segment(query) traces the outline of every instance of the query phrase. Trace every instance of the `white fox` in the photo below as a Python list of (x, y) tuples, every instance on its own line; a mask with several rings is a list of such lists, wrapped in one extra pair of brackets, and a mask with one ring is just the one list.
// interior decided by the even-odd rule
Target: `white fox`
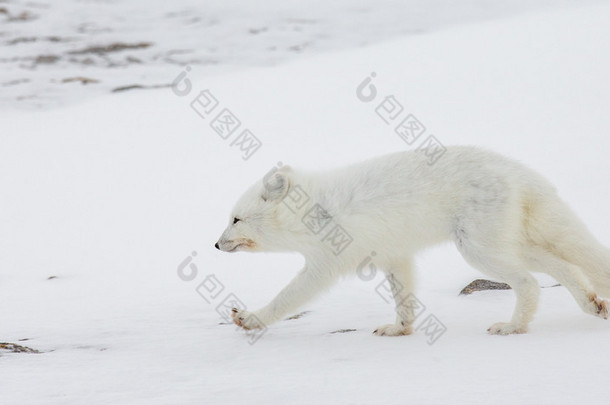
[(232, 315), (234, 322), (245, 329), (263, 328), (285, 317), (323, 291), (342, 275), (354, 273), (358, 265), (374, 250), (375, 265), (384, 271), (393, 288), (397, 316), (395, 323), (378, 327), (373, 333), (388, 336), (408, 335), (412, 332), (413, 312), (408, 300), (413, 291), (413, 257), (419, 251), (432, 245), (451, 240), (469, 264), (491, 277), (509, 284), (516, 294), (516, 307), (510, 322), (493, 324), (487, 331), (492, 334), (526, 333), (537, 306), (540, 288), (531, 271), (548, 273), (568, 289), (584, 312), (607, 319), (610, 306), (597, 295), (610, 297), (610, 250), (601, 245), (557, 194), (555, 189), (545, 178), (519, 163), (496, 154), (471, 147), (450, 146), (436, 164), (430, 165), (421, 151), (403, 152), (380, 157), (332, 171), (316, 172), (297, 171), (286, 166), (274, 169), (245, 193), (234, 208), (229, 225), (215, 246), (222, 251), (297, 251), (306, 258), (305, 267), (269, 304), (254, 312), (234, 309)]

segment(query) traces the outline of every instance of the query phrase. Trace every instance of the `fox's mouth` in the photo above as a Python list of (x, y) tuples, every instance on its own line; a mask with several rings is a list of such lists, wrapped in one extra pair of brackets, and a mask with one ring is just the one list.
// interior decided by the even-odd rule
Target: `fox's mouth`
[(226, 251), (229, 252), (235, 252), (239, 249), (243, 247), (249, 248), (253, 248), (256, 246), (255, 242), (249, 239), (244, 239), (246, 240), (239, 240), (237, 244), (232, 248)]

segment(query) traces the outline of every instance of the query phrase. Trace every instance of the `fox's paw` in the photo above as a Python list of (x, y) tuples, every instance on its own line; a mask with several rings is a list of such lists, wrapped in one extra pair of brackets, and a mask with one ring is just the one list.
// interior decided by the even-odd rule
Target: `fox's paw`
[(527, 327), (519, 326), (513, 323), (504, 323), (500, 322), (493, 325), (489, 328), (487, 330), (488, 333), (494, 335), (522, 334), (527, 333)]
[(239, 326), (246, 330), (255, 329), (262, 329), (266, 328), (265, 324), (260, 321), (260, 319), (250, 312), (233, 308), (231, 313), (231, 317), (234, 323)]
[(608, 301), (598, 298), (597, 294), (593, 293), (588, 296), (590, 302), (586, 306), (585, 311), (591, 314), (599, 317), (604, 319), (608, 319), (610, 304)]
[(374, 335), (381, 336), (399, 336), (410, 335), (412, 332), (412, 326), (405, 326), (394, 324), (388, 324), (378, 327), (373, 333)]

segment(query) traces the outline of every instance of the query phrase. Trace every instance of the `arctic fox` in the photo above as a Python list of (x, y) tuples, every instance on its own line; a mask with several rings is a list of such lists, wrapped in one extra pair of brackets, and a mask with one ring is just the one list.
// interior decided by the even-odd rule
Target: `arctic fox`
[(234, 322), (245, 329), (263, 328), (295, 311), (343, 275), (355, 272), (359, 264), (374, 250), (375, 265), (384, 271), (392, 287), (397, 315), (395, 323), (378, 327), (373, 333), (383, 336), (409, 335), (412, 331), (413, 311), (408, 299), (413, 290), (413, 257), (420, 249), (451, 240), (469, 264), (491, 277), (509, 284), (516, 294), (516, 306), (510, 322), (493, 324), (487, 331), (492, 334), (526, 333), (537, 306), (540, 288), (530, 272), (543, 272), (552, 276), (568, 289), (584, 312), (606, 319), (610, 305), (597, 294), (610, 298), (610, 250), (601, 245), (557, 194), (555, 189), (545, 178), (521, 164), (497, 154), (470, 147), (449, 146), (440, 160), (431, 166), (421, 151), (395, 153), (331, 171), (305, 172), (287, 167), (275, 168), (248, 190), (236, 204), (228, 226), (214, 247), (224, 251), (289, 251), (302, 253), (306, 260), (304, 268), (269, 304), (254, 312), (234, 309), (232, 315)]

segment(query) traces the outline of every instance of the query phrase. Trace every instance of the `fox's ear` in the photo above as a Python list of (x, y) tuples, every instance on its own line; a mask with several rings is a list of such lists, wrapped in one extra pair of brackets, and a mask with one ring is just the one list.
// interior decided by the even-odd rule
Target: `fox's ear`
[(278, 200), (282, 199), (287, 193), (290, 186), (290, 182), (289, 178), (287, 174), (284, 170), (279, 170), (268, 174), (263, 180), (263, 184), (264, 188), (262, 195), (262, 199), (265, 201)]

